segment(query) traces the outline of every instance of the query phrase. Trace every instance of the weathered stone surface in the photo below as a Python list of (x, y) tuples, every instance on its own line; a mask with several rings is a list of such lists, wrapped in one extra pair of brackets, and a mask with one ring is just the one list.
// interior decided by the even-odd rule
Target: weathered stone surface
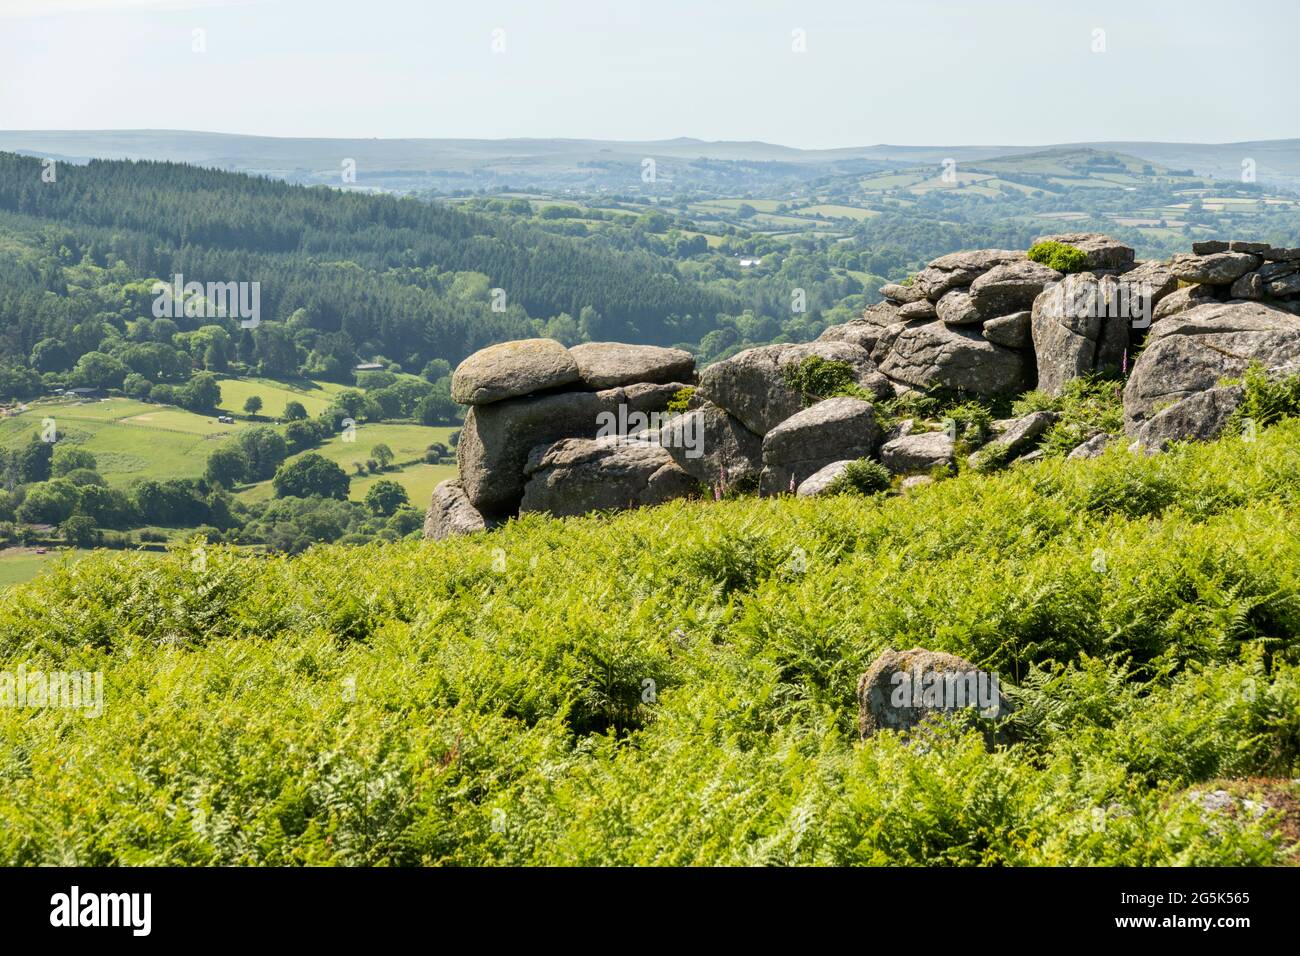
[(870, 352), (870, 357), (873, 363), (879, 364), (888, 355), (899, 335), (906, 329), (923, 323), (912, 323), (900, 321), (883, 328), (875, 345)]
[(724, 409), (737, 418), (752, 432), (763, 435), (803, 408), (803, 398), (785, 383), (784, 371), (815, 355), (829, 361), (842, 361), (852, 365), (857, 375), (859, 384), (873, 394), (880, 393), (887, 385), (876, 371), (868, 353), (861, 347), (845, 342), (815, 342), (802, 344), (780, 344), (753, 348), (710, 366), (703, 371), (697, 392), (701, 397)]
[(1266, 261), (1256, 272), (1266, 283), (1287, 276), (1300, 272), (1300, 261)]
[(1254, 254), (1259, 254), (1271, 248), (1270, 243), (1251, 241), (1233, 240), (1228, 243), (1230, 251)]
[[(859, 733), (864, 739), (882, 730), (906, 732), (932, 716), (969, 707), (990, 718), (1000, 718), (1010, 711), (1009, 704), (994, 676), (982, 671), (969, 661), (956, 655), (919, 648), (900, 652), (887, 650), (877, 658), (858, 681)], [(937, 686), (928, 675), (938, 675)], [(927, 698), (925, 688), (931, 688), (932, 692)]]
[[(1048, 283), (1062, 280), (1062, 274), (1042, 264), (1025, 259), (997, 266), (976, 279), (970, 287), (969, 296), (972, 304), (983, 318), (991, 318), (1031, 308), (1036, 297)], [(940, 300), (940, 318), (944, 317)]]
[(1153, 260), (1141, 263), (1119, 277), (1120, 293), (1123, 303), (1127, 305), (1127, 313), (1131, 318), (1143, 320), (1141, 324), (1135, 323), (1135, 327), (1143, 327), (1154, 320), (1155, 311), (1162, 300), (1177, 290), (1179, 282), (1166, 263)]
[(1015, 465), (1029, 464), (1046, 459), (1046, 453), (1041, 449), (1035, 449), (1013, 460), (1012, 464)]
[(828, 327), (819, 335), (816, 341), (823, 342), (847, 342), (860, 347), (869, 352), (873, 349), (885, 326), (858, 318), (849, 322)]
[(679, 391), (690, 386), (682, 382), (671, 382), (662, 384), (648, 383), (639, 383), (618, 388), (604, 390), (600, 392), (608, 404), (614, 406), (625, 405), (629, 412), (660, 412), (666, 409), (668, 403)]
[(881, 461), (893, 474), (906, 474), (914, 472), (928, 472), (938, 466), (951, 467), (954, 463), (954, 442), (944, 430), (912, 434), (888, 441), (881, 447)]
[(1215, 387), (1221, 378), (1239, 377), (1253, 361), (1272, 369), (1300, 361), (1300, 320), (1291, 313), (1260, 303), (1224, 303), (1199, 306), (1156, 323), (1140, 356), (1134, 364), (1123, 394), (1127, 433), (1135, 435), (1137, 427), (1154, 415), (1158, 407), (1168, 405)]
[(1212, 255), (1229, 251), (1229, 242), (1222, 240), (1203, 240), (1192, 242), (1192, 254), (1199, 256)]
[(604, 411), (616, 412), (618, 402), (624, 399), (623, 389), (600, 392), (565, 392), (528, 399), (517, 399), (472, 407), (465, 420), (457, 449), (459, 475), (469, 501), (481, 512), (492, 515), (514, 512), (523, 493), (525, 480), (523, 470), (530, 451), (538, 445), (551, 443), (563, 438), (594, 436), (599, 426), (598, 416)]
[(833, 398), (815, 404), (784, 421), (767, 433), (762, 442), (763, 471), (760, 478), (760, 495), (774, 495), (790, 490), (791, 482), (796, 486), (826, 465), (835, 461), (875, 457), (879, 450), (881, 435), (874, 408), (869, 402), (853, 398)]
[(675, 464), (665, 449), (654, 444), (603, 438), (599, 439), (564, 439), (553, 444), (535, 449), (530, 455), (525, 469), (527, 480), (520, 506), (520, 512), (547, 512), (556, 517), (578, 515), (599, 510), (619, 510), (657, 504), (688, 495), (698, 487), (697, 482)]
[(817, 341), (846, 342), (860, 346), (870, 352), (874, 347), (884, 329), (890, 325), (899, 322), (899, 307), (891, 302), (881, 302), (869, 306), (860, 317), (841, 324), (827, 327), (818, 337)]
[(580, 376), (578, 365), (565, 347), (553, 339), (525, 339), (497, 344), (476, 352), (459, 364), (452, 377), (451, 394), (453, 399), (462, 404), (483, 405), (560, 387), (578, 381)]
[(986, 320), (982, 328), (982, 332), (985, 339), (995, 344), (1014, 349), (1028, 349), (1032, 346), (1031, 311), (1022, 311)]
[(939, 257), (930, 263), (928, 267), (915, 275), (911, 284), (932, 302), (936, 302), (950, 289), (969, 285), (982, 274), (1001, 264), (1026, 259), (1025, 253), (1018, 250), (985, 249), (958, 252)]
[(1170, 271), (1179, 279), (1190, 282), (1229, 285), (1246, 273), (1258, 269), (1262, 262), (1259, 256), (1231, 251), (1202, 255), (1180, 253), (1173, 256), (1170, 262)]
[(695, 368), (693, 355), (681, 349), (608, 342), (591, 342), (570, 347), (569, 352), (576, 363), (581, 379), (590, 387), (596, 390), (638, 383), (651, 383), (694, 382)]
[(1270, 261), (1300, 261), (1300, 248), (1271, 247), (1260, 254), (1263, 258)]
[(984, 317), (977, 309), (971, 295), (963, 289), (954, 289), (944, 294), (934, 306), (939, 319), (947, 324), (957, 326), (982, 324)]
[(796, 493), (798, 497), (811, 497), (825, 494), (834, 481), (841, 475), (854, 459), (847, 459), (829, 463), (798, 484)]
[[(987, 341), (977, 329), (951, 327), (940, 322), (909, 326), (898, 330), (880, 364), (880, 371), (894, 381), (922, 389), (932, 385), (982, 396), (1019, 392), (1030, 387), (1032, 369), (1024, 354)], [(881, 351), (879, 341), (874, 355)]]
[(914, 418), (907, 418), (898, 422), (890, 428), (884, 436), (884, 440), (889, 441), (912, 434), (915, 429), (916, 423)]
[(1266, 290), (1266, 285), (1258, 271), (1248, 273), (1237, 279), (1232, 285), (1229, 293), (1231, 298), (1238, 299), (1258, 300), (1264, 297)]
[(1300, 274), (1292, 274), (1270, 281), (1267, 287), (1268, 293), (1274, 296), (1289, 296), (1300, 292)]
[(1217, 302), (1216, 295), (1212, 286), (1198, 284), (1186, 286), (1175, 291), (1163, 298), (1156, 307), (1153, 314), (1153, 320), (1158, 321), (1200, 305)]
[(1118, 281), (1110, 276), (1099, 279), (1089, 273), (1067, 275), (1063, 281), (1046, 288), (1035, 301), (1031, 317), (1032, 336), (1038, 376), (1038, 388), (1050, 395), (1059, 395), (1069, 380), (1110, 366), (1119, 367), (1128, 344), (1130, 317), (1119, 315)]
[(1077, 446), (1067, 455), (1068, 459), (1088, 459), (1099, 457), (1114, 440), (1115, 436), (1099, 432)]
[(899, 483), (899, 490), (905, 493), (934, 484), (934, 478), (927, 474), (917, 474), (904, 477)]
[(924, 293), (913, 285), (905, 285), (897, 283), (887, 283), (880, 288), (880, 294), (889, 300), (902, 304), (910, 303), (924, 297)]
[(911, 321), (918, 320), (932, 320), (938, 317), (935, 303), (927, 299), (920, 299), (901, 306), (898, 312), (898, 318)]
[(668, 452), (675, 463), (697, 481), (712, 487), (720, 481), (729, 485), (748, 478), (757, 478), (762, 466), (762, 439), (721, 408), (706, 402), (699, 407), (672, 419), (659, 432), (660, 443)]
[(459, 479), (448, 479), (437, 485), (432, 493), (430, 505), (426, 513), (423, 529), (423, 537), (432, 540), (441, 540), (451, 536), (471, 533), (488, 529), (495, 522), (489, 522), (470, 502)]
[(1008, 462), (1025, 454), (1033, 448), (1045, 433), (1060, 418), (1056, 412), (1038, 411), (1013, 421), (998, 437), (971, 455), (968, 460), (971, 467), (979, 469), (998, 462)]
[(1174, 441), (1207, 440), (1215, 438), (1223, 431), (1244, 397), (1244, 389), (1239, 385), (1212, 388), (1195, 394), (1157, 413), (1134, 429), (1134, 447), (1144, 449), (1150, 454), (1164, 451)]
[(1054, 241), (1073, 246), (1086, 254), (1087, 258), (1085, 268), (1089, 270), (1105, 270), (1126, 271), (1132, 268), (1134, 261), (1134, 250), (1109, 236), (1099, 233), (1066, 233), (1040, 237), (1036, 242)]

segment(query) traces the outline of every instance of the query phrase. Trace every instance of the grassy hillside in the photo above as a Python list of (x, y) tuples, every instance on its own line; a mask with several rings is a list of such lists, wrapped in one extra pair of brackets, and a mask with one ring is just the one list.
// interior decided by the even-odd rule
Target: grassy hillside
[[(18, 448), (41, 430), (44, 419), (53, 418), (62, 440), (91, 452), (97, 460), (97, 469), (110, 485), (125, 486), (138, 479), (198, 478), (204, 473), (208, 456), (228, 438), (251, 424), (242, 418), (233, 424), (221, 424), (213, 416), (119, 397), (89, 403), (55, 400), (30, 403), (28, 410), (0, 419), (0, 448)], [(355, 473), (354, 462), (365, 463), (375, 445), (385, 443), (393, 450), (399, 470), (383, 474), (407, 487), (413, 501), (426, 502), (425, 478), (407, 484), (405, 472), (421, 464), (425, 450), (434, 442), (447, 443), (455, 428), (398, 423), (360, 424), (351, 443), (338, 436), (312, 450), (334, 461), (350, 473)], [(327, 383), (308, 383), (294, 388), (271, 379), (222, 379), (222, 409), (244, 416), (242, 403), (250, 395), (260, 395), (264, 401), (263, 417), (275, 417), (288, 399), (302, 402), (310, 415), (322, 412), (343, 387)], [(248, 487), (242, 494), (249, 500), (263, 500), (273, 495), (269, 481)], [(442, 478), (452, 476), (455, 466), (422, 466), (437, 469)], [(356, 485), (363, 497), (367, 482), (358, 475)]]
[[(429, 445), (435, 442), (447, 444), (455, 428), (396, 423), (377, 423), (358, 425), (350, 442), (339, 435), (308, 451), (288, 457), (290, 462), (304, 454), (315, 453), (336, 463), (352, 476), (349, 497), (353, 500), (363, 500), (365, 493), (374, 482), (383, 479), (395, 481), (405, 487), (411, 502), (422, 508), (426, 507), (433, 488), (439, 481), (456, 476), (456, 466), (452, 464), (433, 465), (424, 463), (423, 456)], [(392, 470), (362, 476), (357, 471), (356, 464), (364, 465), (372, 456), (373, 447), (385, 443), (395, 455)], [(274, 490), (269, 480), (243, 488), (238, 495), (246, 501), (266, 500), (273, 496)]]
[[(1096, 461), (1051, 460), (992, 476), (965, 474), (902, 498), (686, 502), (614, 516), (555, 521), (532, 516), (492, 533), (448, 542), (317, 548), (295, 558), (257, 558), (213, 547), (198, 568), (187, 549), (164, 561), (139, 556), (95, 555), (15, 590), (0, 611), (0, 667), (104, 671), (104, 715), (0, 708), (0, 863), (373, 864), (383, 863), (1264, 864), (1288, 862), (1295, 833), (1272, 817), (1205, 817), (1186, 792), (1220, 778), (1249, 779), (1235, 788), (1287, 790), (1300, 765), (1300, 545), (1293, 519), (1300, 502), (1300, 421), (1289, 420), (1246, 442), (1236, 437), (1147, 459), (1116, 449)], [(857, 741), (855, 680), (882, 649), (918, 646), (960, 653), (1016, 686), (1010, 745), (987, 751), (981, 736), (952, 726), (910, 746), (891, 734)]]
[(202, 476), (208, 456), (228, 436), (238, 431), (245, 424), (224, 425), (214, 418), (171, 406), (162, 406), (118, 397), (96, 402), (53, 400), (30, 403), (27, 410), (0, 420), (0, 447), (17, 448), (41, 432), (44, 419), (53, 418), (61, 440), (85, 449), (95, 456), (99, 472), (111, 485), (125, 485), (136, 479)]

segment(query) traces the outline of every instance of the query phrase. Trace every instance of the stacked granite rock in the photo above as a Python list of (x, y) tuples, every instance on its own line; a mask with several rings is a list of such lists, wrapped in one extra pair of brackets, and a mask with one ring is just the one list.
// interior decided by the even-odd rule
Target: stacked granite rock
[(487, 528), (524, 511), (546, 511), (557, 516), (659, 503), (689, 492), (695, 484), (659, 445), (618, 440), (618, 436), (599, 437), (603, 414), (663, 412), (672, 396), (695, 382), (694, 357), (679, 349), (616, 343), (588, 343), (568, 349), (552, 339), (530, 339), (499, 344), (479, 351), (462, 362), (452, 377), (452, 398), (470, 407), (457, 446), (459, 478), (441, 483), (435, 490), (425, 521), (424, 536), (436, 539)]
[(1218, 436), (1232, 419), (1245, 394), (1241, 385), (1220, 385), (1221, 380), (1239, 378), (1252, 364), (1277, 377), (1300, 372), (1300, 258), (1300, 249), (1277, 247), (1265, 243), (1233, 240), (1194, 242), (1191, 254), (1174, 254), (1167, 267), (1180, 287), (1163, 298), (1154, 311), (1154, 325), (1124, 388), (1125, 431), (1133, 449), (1161, 452), (1173, 441), (1207, 440)]
[[(883, 286), (884, 299), (855, 320), (826, 329), (816, 342), (754, 347), (702, 370), (686, 411), (631, 442), (623, 435), (596, 437), (601, 413), (663, 412), (673, 394), (697, 381), (692, 357), (682, 350), (596, 342), (567, 349), (552, 340), (536, 339), (493, 346), (468, 357), (453, 375), (453, 398), (470, 406), (458, 448), (459, 478), (436, 488), (424, 527), (427, 538), (481, 530), (520, 512), (541, 511), (560, 516), (654, 504), (712, 489), (751, 488), (764, 495), (824, 493), (853, 460), (877, 459), (908, 488), (927, 482), (932, 471), (954, 468), (958, 437), (952, 423), (906, 421), (884, 431), (875, 404), (904, 394), (935, 389), (978, 397), (1018, 394), (1035, 388), (1057, 396), (1072, 379), (1108, 369), (1128, 371), (1124, 400), (1126, 442), (1154, 452), (1176, 440), (1214, 438), (1229, 423), (1244, 394), (1242, 386), (1218, 385), (1256, 363), (1277, 374), (1300, 370), (1300, 251), (1241, 241), (1201, 243), (1167, 263), (1135, 261), (1132, 249), (1100, 233), (1043, 236), (1084, 253), (1083, 271), (1064, 275), (1013, 250), (987, 249), (941, 256), (906, 283)], [(1051, 411), (995, 423), (990, 436), (962, 434), (961, 444), (974, 448), (972, 467), (1032, 461), (1044, 455), (1036, 447), (1057, 419)], [(788, 374), (812, 357), (847, 365), (861, 395), (808, 402)], [(1095, 457), (1122, 436), (1088, 435), (1070, 457)]]

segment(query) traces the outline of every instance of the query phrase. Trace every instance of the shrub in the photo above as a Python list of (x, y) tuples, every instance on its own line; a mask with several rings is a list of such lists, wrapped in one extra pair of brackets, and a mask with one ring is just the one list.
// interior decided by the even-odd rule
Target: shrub
[(1242, 379), (1244, 390), (1243, 401), (1234, 414), (1231, 430), (1239, 432), (1246, 421), (1251, 421), (1257, 426), (1269, 425), (1285, 417), (1300, 415), (1300, 373), (1282, 377), (1270, 374), (1261, 364), (1253, 363), (1246, 371)]
[(670, 414), (684, 414), (688, 409), (689, 403), (695, 391), (694, 387), (688, 386), (676, 391), (667, 404), (666, 411)]
[(304, 498), (316, 496), (346, 500), (351, 479), (342, 468), (317, 453), (309, 452), (281, 467), (274, 476), (273, 483), (276, 496), (281, 498), (288, 497)]
[(813, 355), (796, 364), (792, 363), (782, 368), (782, 376), (786, 385), (800, 395), (802, 402), (806, 406), (827, 398), (842, 396), (865, 397), (865, 393), (857, 384), (855, 370), (849, 362), (829, 360)]
[(965, 401), (951, 406), (939, 413), (939, 417), (945, 421), (945, 428), (950, 421), (954, 440), (956, 453), (960, 455), (985, 443), (990, 432), (993, 420), (992, 412), (984, 405), (974, 401)]
[(378, 516), (387, 517), (393, 515), (399, 507), (407, 503), (409, 499), (405, 488), (396, 482), (387, 479), (383, 479), (375, 483), (367, 492), (365, 496), (365, 503), (372, 513)]
[(1059, 272), (1066, 273), (1083, 271), (1087, 265), (1087, 255), (1076, 247), (1055, 241), (1034, 243), (1028, 251), (1028, 259), (1043, 264)]
[(1056, 411), (1060, 417), (1043, 436), (1040, 446), (1048, 456), (1066, 455), (1080, 444), (1098, 433), (1117, 434), (1122, 433), (1124, 422), (1121, 384), (1112, 379), (1094, 375), (1072, 379), (1067, 382), (1060, 396), (1052, 397), (1038, 391), (1027, 393), (1013, 404), (1012, 415), (1019, 417), (1038, 411)]
[(890, 489), (892, 482), (892, 478), (888, 470), (880, 463), (870, 459), (859, 459), (848, 464), (842, 473), (831, 482), (826, 493), (839, 494), (871, 495)]

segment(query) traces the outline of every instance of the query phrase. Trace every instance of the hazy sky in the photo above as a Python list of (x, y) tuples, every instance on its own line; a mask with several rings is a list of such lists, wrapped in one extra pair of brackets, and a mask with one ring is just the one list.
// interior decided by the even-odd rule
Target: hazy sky
[[(804, 147), (893, 144), (1029, 144), (1099, 140), (1236, 141), (1300, 136), (1300, 4), (1293, 0), (1121, 0), (913, 0), (654, 0), (0, 0), (0, 129), (170, 128), (292, 136), (353, 137), (574, 137), (636, 140), (689, 136), (707, 139), (760, 140)], [(202, 30), (207, 52), (194, 52), (195, 30)]]

